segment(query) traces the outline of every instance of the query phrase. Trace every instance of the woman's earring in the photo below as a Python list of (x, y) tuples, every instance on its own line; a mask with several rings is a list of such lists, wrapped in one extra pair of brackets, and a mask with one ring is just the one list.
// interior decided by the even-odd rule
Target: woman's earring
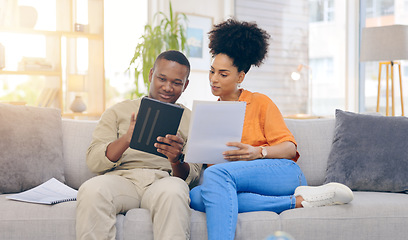
[(237, 87), (240, 88), (241, 88), (241, 83), (238, 83)]

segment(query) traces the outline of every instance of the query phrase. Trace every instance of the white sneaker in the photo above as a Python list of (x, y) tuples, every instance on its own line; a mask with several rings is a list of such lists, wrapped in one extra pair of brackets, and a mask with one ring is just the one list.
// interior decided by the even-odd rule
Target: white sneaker
[(327, 206), (339, 204), (347, 204), (353, 200), (353, 193), (350, 188), (343, 184), (337, 183), (332, 182), (321, 186), (316, 187), (306, 186), (301, 186), (297, 187), (295, 191), (294, 196), (302, 196), (304, 199), (301, 204), (305, 208)]

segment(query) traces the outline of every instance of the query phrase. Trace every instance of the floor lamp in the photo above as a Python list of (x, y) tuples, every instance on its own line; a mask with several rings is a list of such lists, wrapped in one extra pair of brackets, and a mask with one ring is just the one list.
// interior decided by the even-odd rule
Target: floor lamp
[[(386, 115), (389, 116), (389, 95), (391, 91), (391, 97), (392, 115), (395, 116), (394, 82), (394, 66), (398, 64), (401, 101), (401, 112), (403, 117), (404, 115), (403, 94), (401, 74), (401, 63), (394, 60), (403, 60), (408, 59), (408, 25), (391, 25), (389, 26), (363, 28), (362, 32), (360, 61), (379, 61), (378, 85), (377, 102), (377, 106), (376, 111), (379, 112), (380, 106), (381, 79), (382, 67), (384, 66), (386, 70)], [(391, 82), (391, 90), (389, 89), (389, 82)]]

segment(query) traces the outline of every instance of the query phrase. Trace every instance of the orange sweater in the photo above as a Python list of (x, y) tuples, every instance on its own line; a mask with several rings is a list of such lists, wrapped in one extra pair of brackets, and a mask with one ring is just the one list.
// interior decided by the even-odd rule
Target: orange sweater
[[(296, 146), (297, 145), (294, 137), (287, 127), (280, 111), (270, 98), (263, 94), (255, 92), (253, 93), (243, 89), (238, 101), (247, 102), (242, 138), (240, 142), (254, 146), (269, 146), (278, 144), (287, 141), (293, 142)], [(297, 151), (296, 157), (291, 160), (295, 161), (299, 158), (299, 154)]]

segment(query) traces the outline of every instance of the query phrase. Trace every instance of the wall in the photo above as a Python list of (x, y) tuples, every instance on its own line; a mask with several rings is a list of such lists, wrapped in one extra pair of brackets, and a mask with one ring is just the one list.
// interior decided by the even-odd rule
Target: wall
[[(187, 1), (183, 0), (171, 0), (173, 12), (179, 13), (179, 12), (192, 15), (208, 17), (212, 18), (213, 23), (217, 23), (222, 21), (228, 17), (234, 15), (234, 0), (208, 0), (204, 1), (200, 0), (191, 0)], [(179, 100), (179, 102), (192, 109), (193, 100), (217, 100), (211, 93), (208, 77), (208, 71), (211, 63), (208, 60), (208, 69), (203, 69), (199, 70), (192, 68), (190, 79), (190, 84)], [(149, 19), (151, 19), (156, 12), (161, 11), (167, 14), (169, 13), (169, 0), (155, 0), (149, 1)]]
[[(290, 77), (291, 73), (301, 64), (308, 65), (308, 1), (300, 0), (283, 1), (279, 0), (210, 0), (206, 1), (196, 0), (185, 1), (181, 0), (172, 0), (173, 11), (195, 15), (212, 17), (215, 24), (233, 16), (240, 20), (251, 21), (256, 21), (260, 27), (266, 30), (272, 37), (270, 45), (268, 58), (260, 68), (252, 68), (248, 73), (242, 86), (251, 91), (261, 92), (269, 96), (278, 106), (284, 115), (308, 112), (308, 73), (303, 72), (302, 79), (295, 82)], [(192, 69), (189, 86), (179, 101), (191, 108), (193, 100), (217, 100), (211, 93), (208, 81), (208, 70), (198, 70)], [(149, 14), (150, 20), (156, 11), (169, 12), (168, 0), (149, 1)]]
[(260, 68), (253, 67), (248, 73), (244, 82), (243, 87), (252, 91), (262, 92), (270, 97), (280, 109), (283, 115), (288, 115), (300, 113), (308, 113), (309, 77), (307, 69), (303, 68), (301, 79), (297, 81), (291, 80), (291, 73), (296, 70), (299, 64), (308, 65), (308, 21), (309, 23), (308, 1), (300, 0), (280, 1), (282, 0), (253, 0), (249, 1), (245, 0), (236, 0), (236, 16), (238, 20), (252, 21), (256, 21), (259, 26), (264, 29), (271, 35), (271, 39), (268, 53), (268, 57), (264, 63)]

